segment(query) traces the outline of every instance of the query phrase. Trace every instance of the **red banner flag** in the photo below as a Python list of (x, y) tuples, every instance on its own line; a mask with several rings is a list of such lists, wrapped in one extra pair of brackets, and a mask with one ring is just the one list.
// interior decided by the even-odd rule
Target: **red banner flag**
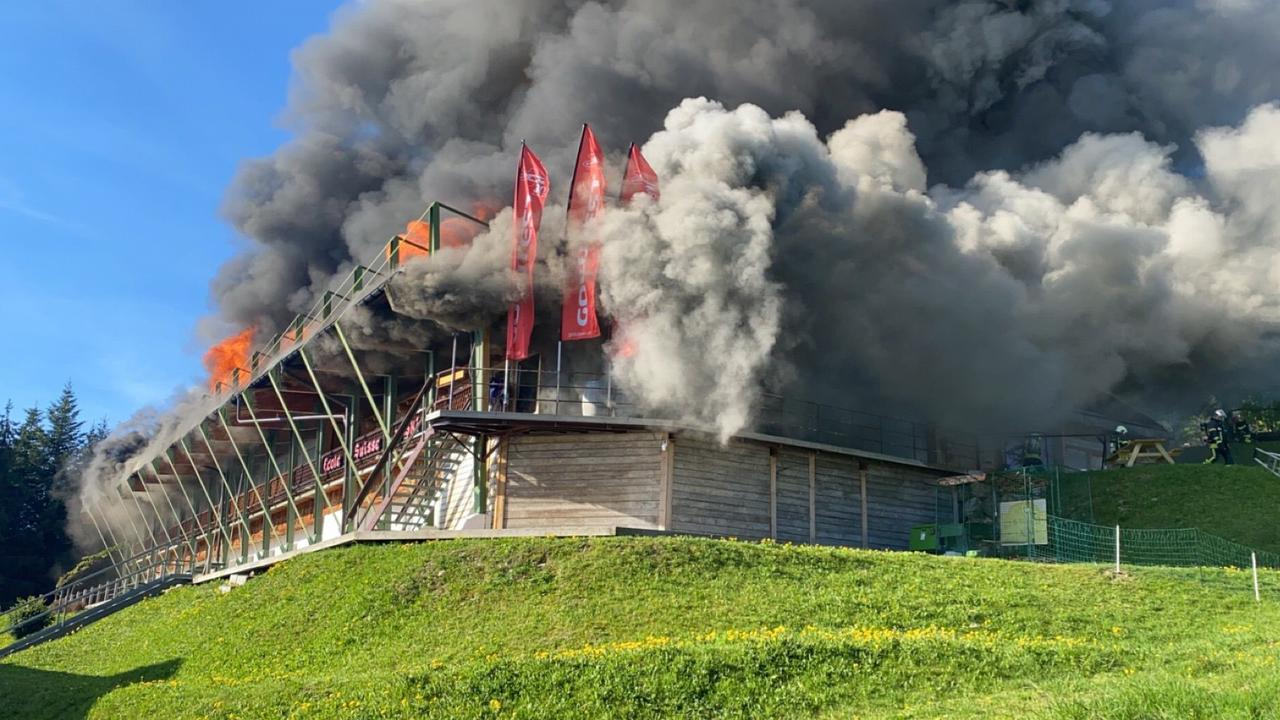
[(515, 187), (514, 212), (514, 243), (512, 257), (512, 269), (527, 279), (522, 297), (510, 306), (508, 318), (506, 357), (510, 360), (520, 360), (528, 357), (534, 321), (534, 271), (537, 249), (537, 234), (545, 202), (549, 193), (549, 177), (541, 161), (527, 146), (522, 145)]
[(633, 143), (629, 149), (628, 158), (623, 177), (620, 199), (624, 205), (629, 203), (635, 195), (642, 193), (647, 194), (655, 202), (659, 199), (660, 195), (657, 175), (642, 155), (637, 145)]
[[(636, 144), (632, 143), (629, 149), (627, 163), (624, 171), (620, 198), (623, 204), (629, 204), (635, 196), (642, 193), (647, 195), (656, 203), (660, 196), (658, 180), (656, 173), (644, 158)], [(615, 356), (623, 358), (630, 358), (636, 354), (636, 342), (628, 326), (620, 322), (614, 332), (613, 348)]]
[(583, 232), (604, 210), (606, 187), (603, 154), (590, 127), (584, 126), (570, 191), (568, 211), (568, 230), (570, 253), (569, 271), (563, 298), (561, 337), (565, 342), (599, 337), (600, 330), (596, 309), (596, 280), (599, 263), (600, 244), (597, 237), (582, 237)]

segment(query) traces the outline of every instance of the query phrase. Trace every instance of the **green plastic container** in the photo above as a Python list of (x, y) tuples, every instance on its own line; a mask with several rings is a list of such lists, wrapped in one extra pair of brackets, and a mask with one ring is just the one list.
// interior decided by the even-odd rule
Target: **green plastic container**
[(938, 525), (932, 524), (917, 525), (912, 528), (909, 541), (909, 549), (913, 551), (919, 551), (936, 552), (940, 549), (938, 533)]

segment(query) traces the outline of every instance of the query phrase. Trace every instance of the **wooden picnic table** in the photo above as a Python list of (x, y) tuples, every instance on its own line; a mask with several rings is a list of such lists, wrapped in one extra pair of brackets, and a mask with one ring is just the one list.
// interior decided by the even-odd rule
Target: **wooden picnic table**
[(1166, 448), (1164, 439), (1156, 438), (1140, 438), (1130, 440), (1107, 458), (1107, 464), (1113, 466), (1132, 467), (1140, 461), (1158, 464), (1162, 463), (1175, 464), (1174, 458), (1182, 451), (1176, 448), (1171, 451)]

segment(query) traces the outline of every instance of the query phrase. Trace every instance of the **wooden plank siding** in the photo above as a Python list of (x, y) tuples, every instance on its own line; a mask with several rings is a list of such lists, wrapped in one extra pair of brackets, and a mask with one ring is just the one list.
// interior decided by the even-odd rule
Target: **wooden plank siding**
[(950, 522), (950, 517), (939, 518), (936, 508), (937, 497), (936, 488), (932, 483), (926, 482), (920, 471), (905, 467), (898, 467), (881, 463), (868, 463), (867, 504), (870, 548), (906, 549), (911, 526), (939, 521)]
[[(610, 527), (668, 530), (681, 533), (776, 539), (785, 542), (862, 546), (864, 542), (872, 548), (906, 548), (911, 526), (936, 520), (934, 480), (946, 471), (749, 439), (735, 439), (724, 445), (709, 437), (694, 434), (635, 431), (631, 432), (509, 436), (505, 452), (494, 455), (491, 506), (496, 511), (492, 526), (512, 529)], [(470, 509), (470, 462), (463, 462), (446, 493), (446, 526), (453, 527)], [(859, 466), (866, 467), (865, 511)]]
[(766, 445), (744, 441), (733, 441), (723, 446), (710, 439), (681, 436), (675, 446), (672, 486), (672, 530), (679, 532), (732, 535), (741, 537), (764, 538), (770, 536), (769, 451)]
[(855, 458), (819, 452), (816, 463), (816, 541), (821, 544), (860, 545), (861, 527), (861, 512), (858, 482), (858, 462)]
[(783, 447), (779, 449), (777, 459), (777, 537), (778, 541), (809, 542), (810, 519), (809, 452), (802, 451)]
[(663, 449), (664, 433), (638, 432), (634, 433), (584, 434), (514, 437), (509, 440), (506, 468), (505, 507), (505, 528), (610, 526), (652, 529), (658, 528), (662, 493)]

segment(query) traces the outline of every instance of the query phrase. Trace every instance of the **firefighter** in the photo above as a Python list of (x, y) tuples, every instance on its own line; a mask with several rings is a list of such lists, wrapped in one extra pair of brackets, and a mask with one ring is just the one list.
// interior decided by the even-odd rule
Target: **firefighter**
[(1254, 439), (1251, 427), (1247, 419), (1241, 410), (1234, 410), (1231, 416), (1231, 433), (1233, 441), (1249, 444), (1254, 444)]
[(1124, 425), (1117, 425), (1114, 431), (1113, 443), (1114, 445), (1112, 455), (1117, 457), (1120, 453), (1129, 443), (1127, 438), (1128, 430)]
[(1224, 411), (1219, 408), (1201, 425), (1206, 445), (1210, 448), (1210, 455), (1203, 464), (1214, 464), (1220, 457), (1227, 466), (1233, 464), (1229, 445), (1227, 441), (1227, 417)]

